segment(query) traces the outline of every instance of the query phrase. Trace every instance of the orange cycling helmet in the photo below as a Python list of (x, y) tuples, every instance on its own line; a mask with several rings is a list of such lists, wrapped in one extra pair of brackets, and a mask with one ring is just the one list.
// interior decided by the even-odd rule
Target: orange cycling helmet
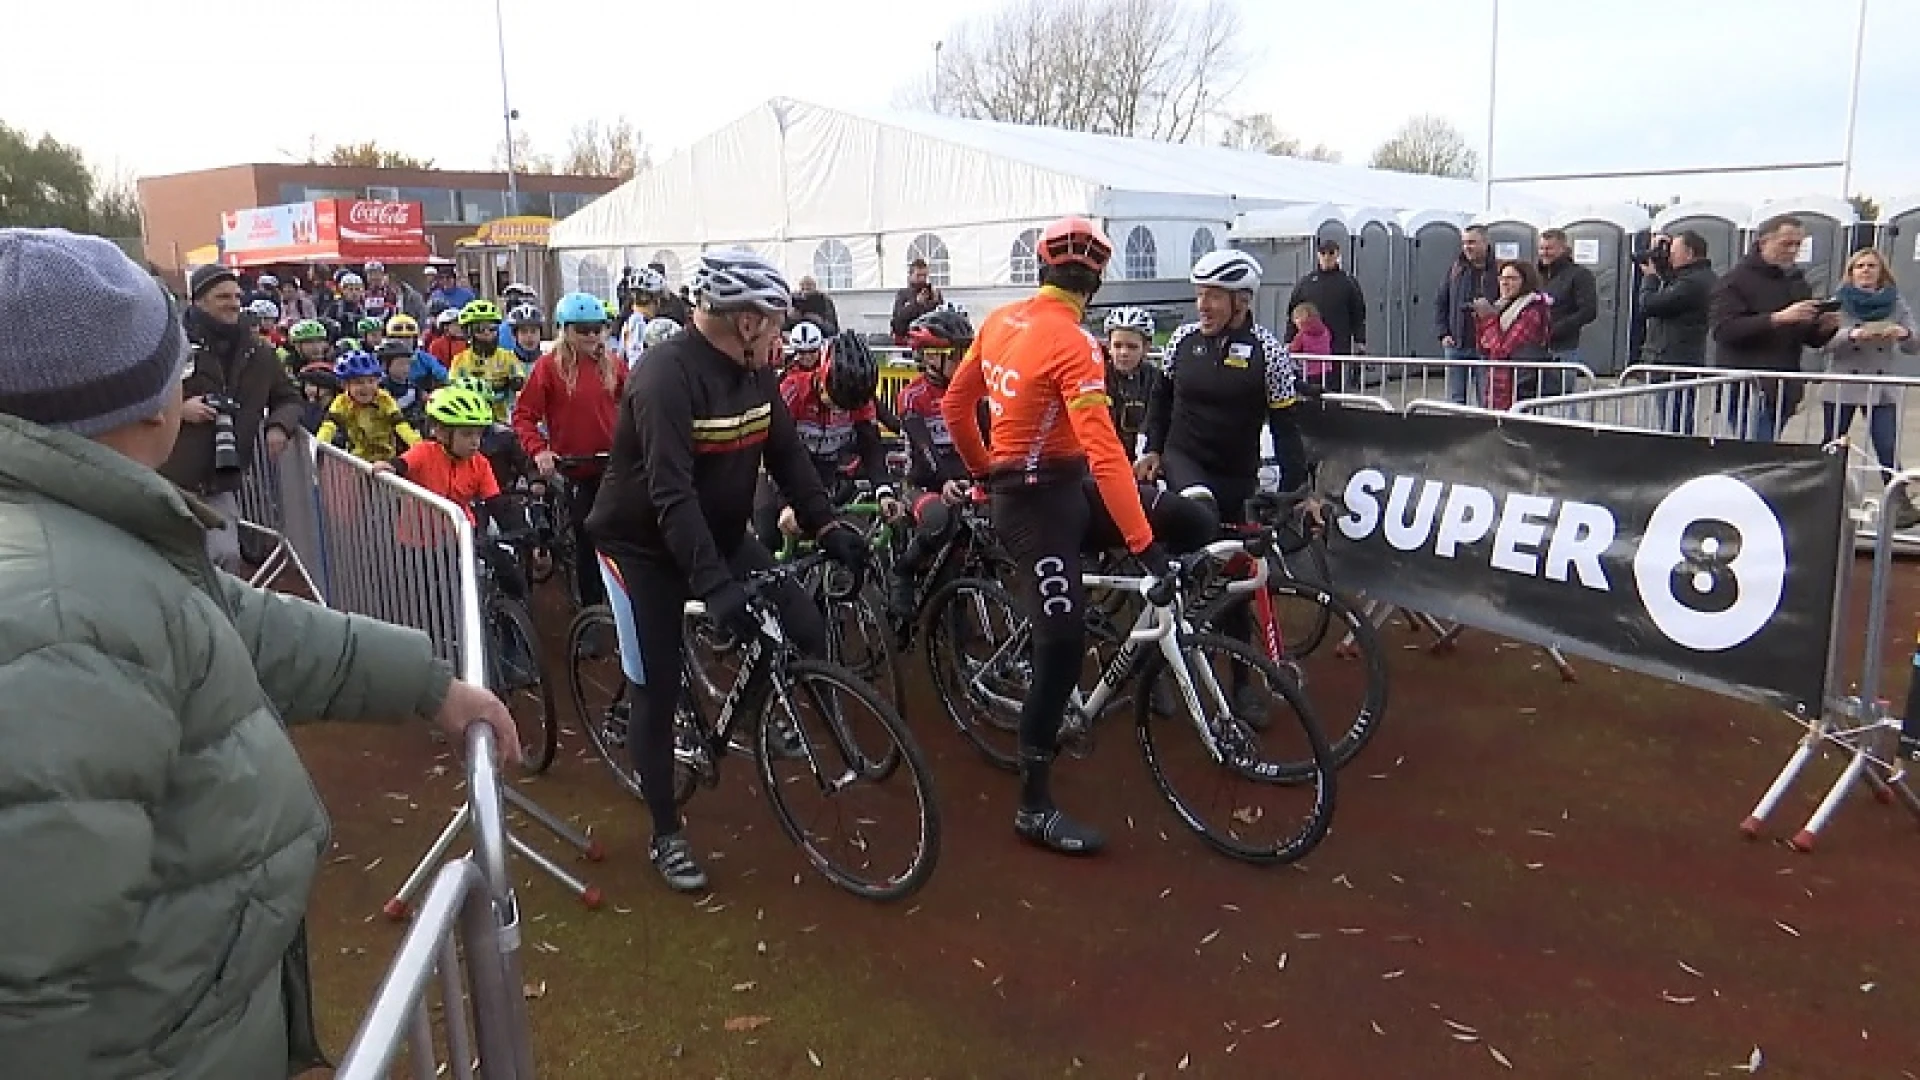
[(1053, 221), (1042, 233), (1036, 252), (1037, 259), (1043, 265), (1055, 267), (1070, 265), (1081, 265), (1097, 274), (1102, 274), (1112, 254), (1112, 243), (1101, 228), (1085, 217), (1069, 216)]

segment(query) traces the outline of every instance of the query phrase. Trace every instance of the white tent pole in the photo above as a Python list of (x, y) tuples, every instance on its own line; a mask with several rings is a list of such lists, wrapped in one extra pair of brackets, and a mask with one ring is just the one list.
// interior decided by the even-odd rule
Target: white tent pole
[(1488, 74), (1487, 121), (1483, 154), (1483, 209), (1490, 212), (1493, 207), (1494, 130), (1496, 111), (1500, 0), (1491, 0), (1490, 60)]
[(1840, 195), (1844, 199), (1850, 197), (1855, 146), (1856, 128), (1863, 64), (1864, 44), (1867, 16), (1868, 0), (1859, 0), (1851, 74), (1851, 84), (1845, 126), (1845, 147), (1843, 158)]

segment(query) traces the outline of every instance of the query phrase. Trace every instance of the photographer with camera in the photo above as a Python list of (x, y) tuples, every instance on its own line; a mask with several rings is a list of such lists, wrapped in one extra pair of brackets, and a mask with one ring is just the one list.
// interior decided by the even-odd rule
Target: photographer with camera
[(269, 451), (277, 456), (301, 425), (302, 395), (287, 376), (273, 348), (241, 320), (242, 292), (235, 271), (221, 266), (202, 266), (189, 275), (191, 305), (183, 320), (192, 351), (183, 383), (183, 425), (161, 474), (179, 487), (198, 496), (221, 514), (228, 524), (207, 533), (208, 554), (217, 566), (231, 570), (240, 566), (237, 493), (243, 473), (251, 467), (263, 422)]
[(924, 258), (916, 258), (910, 263), (908, 284), (896, 292), (891, 319), (891, 329), (895, 345), (907, 346), (910, 327), (915, 320), (939, 307), (942, 302), (940, 291), (930, 282), (930, 266)]
[[(1672, 237), (1656, 233), (1645, 252), (1635, 252), (1635, 260), (1642, 274), (1638, 295), (1639, 307), (1647, 322), (1641, 359), (1648, 364), (1706, 368), (1710, 304), (1716, 276), (1708, 262), (1708, 242), (1697, 231), (1685, 230)], [(1693, 434), (1694, 394), (1690, 390), (1673, 396), (1667, 407), (1667, 430), (1679, 434)], [(1672, 381), (1683, 376), (1672, 374), (1658, 376), (1658, 381)]]
[[(1838, 305), (1813, 301), (1811, 287), (1796, 264), (1806, 231), (1800, 219), (1783, 214), (1767, 220), (1758, 229), (1753, 250), (1718, 280), (1712, 292), (1709, 316), (1712, 336), (1717, 348), (1715, 367), (1732, 370), (1794, 372), (1802, 371), (1802, 350), (1823, 347), (1840, 327)], [(1729, 418), (1740, 436), (1762, 442), (1774, 442), (1803, 399), (1804, 382), (1781, 380), (1736, 389), (1728, 401)]]
[[(1481, 301), (1492, 303), (1499, 299), (1498, 268), (1490, 254), (1487, 229), (1482, 225), (1471, 225), (1462, 231), (1461, 252), (1436, 289), (1434, 305), (1435, 331), (1447, 361), (1478, 361), (1484, 359), (1477, 346), (1476, 305)], [(1479, 404), (1485, 382), (1483, 369), (1450, 365), (1446, 371), (1445, 390), (1448, 400), (1456, 404)]]

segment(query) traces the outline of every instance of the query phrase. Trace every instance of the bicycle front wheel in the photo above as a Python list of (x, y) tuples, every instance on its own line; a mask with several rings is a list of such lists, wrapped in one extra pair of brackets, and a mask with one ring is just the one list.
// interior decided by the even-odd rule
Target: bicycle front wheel
[[(891, 902), (912, 894), (926, 882), (938, 859), (941, 831), (930, 771), (917, 744), (888, 702), (845, 667), (795, 658), (768, 699), (758, 730), (758, 764), (763, 786), (780, 825), (822, 875), (837, 886), (866, 899)], [(867, 767), (867, 757), (882, 746), (904, 766), (879, 776)], [(786, 744), (782, 728), (797, 737), (798, 748)]]
[(534, 774), (547, 772), (557, 752), (559, 731), (553, 693), (532, 618), (523, 604), (508, 596), (495, 594), (487, 606), (485, 617), (488, 654), (486, 658), (494, 691), (513, 715), (520, 740), (524, 770)]
[[(1211, 847), (1235, 859), (1259, 864), (1292, 863), (1314, 850), (1330, 830), (1334, 810), (1336, 768), (1331, 751), (1305, 699), (1280, 667), (1246, 643), (1209, 632), (1182, 636), (1178, 644), (1181, 663), (1173, 668), (1162, 653), (1150, 659), (1136, 703), (1136, 732), (1150, 777), (1176, 814)], [(1162, 708), (1153, 706), (1159, 686), (1167, 686)]]
[(963, 736), (991, 763), (1009, 772), (1018, 770), (1018, 731), (1021, 706), (1032, 684), (1030, 629), (1006, 590), (990, 580), (960, 577), (942, 587), (928, 603), (926, 655), (930, 676), (945, 711)]

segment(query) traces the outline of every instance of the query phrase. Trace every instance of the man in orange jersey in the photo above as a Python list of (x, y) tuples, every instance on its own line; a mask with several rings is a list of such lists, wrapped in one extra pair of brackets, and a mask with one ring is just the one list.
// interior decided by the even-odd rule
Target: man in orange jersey
[[(1082, 546), (1111, 547), (1122, 543), (1157, 577), (1169, 571), (1169, 560), (1156, 542), (1110, 412), (1104, 364), (1098, 344), (1080, 325), (1086, 304), (1098, 289), (1113, 247), (1098, 225), (1072, 216), (1048, 226), (1037, 245), (1041, 287), (1032, 298), (998, 309), (986, 320), (942, 401), (943, 414), (968, 473), (990, 485), (995, 531), (1022, 573), (1021, 597), (1033, 629), (1032, 683), (1020, 720), (1021, 799), (1014, 826), (1021, 837), (1058, 853), (1091, 855), (1105, 844), (1099, 831), (1064, 814), (1053, 803), (1049, 779), (1064, 711), (1082, 667), (1085, 603), (1080, 567)], [(982, 398), (989, 405), (991, 453), (983, 443), (972, 417)], [(1098, 497), (1085, 495), (1089, 475)]]

